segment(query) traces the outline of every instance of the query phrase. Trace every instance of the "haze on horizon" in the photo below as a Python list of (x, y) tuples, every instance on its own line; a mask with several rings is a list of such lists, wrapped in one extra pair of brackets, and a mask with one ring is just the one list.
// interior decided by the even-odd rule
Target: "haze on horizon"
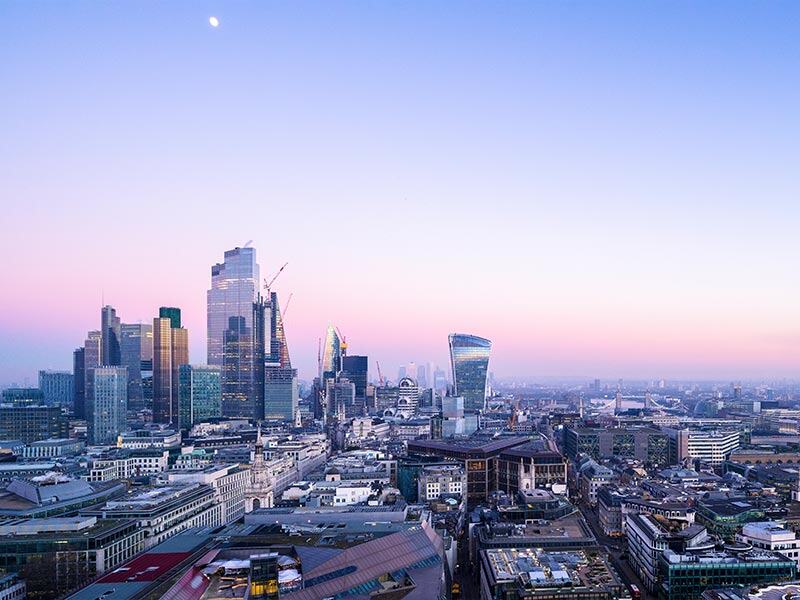
[(347, 336), (350, 352), (368, 354), (393, 379), (400, 363), (429, 361), (447, 367), (447, 333), (470, 332), (493, 340), (491, 369), (498, 376), (544, 375), (738, 380), (797, 376), (800, 356), (798, 253), (800, 101), (800, 7), (796, 3), (482, 2), (469, 3), (259, 2), (224, 3), (186, 0), (167, 3), (3, 2), (0, 8), (5, 33), (0, 39), (0, 198), (2, 205), (3, 292), (0, 296), (0, 383), (35, 381), (38, 368), (71, 368), (71, 352), (99, 322), (102, 301), (113, 305), (124, 322), (150, 321), (162, 305), (180, 306), (189, 332), (192, 362), (205, 363), (205, 299), (212, 266), (226, 250), (253, 240), (264, 277), (290, 262), (275, 286), (283, 302), (293, 294), (285, 325), (293, 363), (306, 380), (316, 371), (317, 341), (331, 322)]

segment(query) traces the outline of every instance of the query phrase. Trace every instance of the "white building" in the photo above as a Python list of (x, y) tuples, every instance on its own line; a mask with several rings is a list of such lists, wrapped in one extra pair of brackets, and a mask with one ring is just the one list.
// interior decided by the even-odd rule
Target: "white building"
[(712, 465), (721, 465), (728, 457), (732, 451), (740, 447), (740, 431), (736, 430), (725, 431), (716, 430), (674, 429), (664, 428), (670, 439), (670, 452), (673, 462), (680, 463), (686, 459), (699, 459)]
[(235, 465), (217, 465), (199, 469), (190, 469), (170, 470), (167, 474), (168, 482), (173, 483), (198, 483), (208, 485), (214, 489), (216, 501), (222, 506), (224, 524), (232, 523), (242, 517), (245, 512), (245, 490), (250, 478), (250, 471)]
[(129, 479), (139, 476), (161, 473), (167, 469), (169, 450), (150, 450), (128, 451), (122, 451), (115, 451), (91, 459), (87, 465), (88, 473), (84, 478), (89, 482)]
[(753, 548), (760, 548), (777, 552), (793, 560), (800, 566), (800, 539), (794, 531), (788, 529), (775, 521), (746, 523), (743, 527), (742, 532), (736, 535), (736, 541), (752, 544)]
[(107, 502), (102, 508), (86, 510), (81, 514), (106, 519), (136, 519), (145, 534), (144, 548), (148, 549), (187, 529), (197, 527), (217, 527), (223, 525), (223, 506), (217, 502), (215, 491), (211, 486), (195, 483), (146, 488), (123, 498)]

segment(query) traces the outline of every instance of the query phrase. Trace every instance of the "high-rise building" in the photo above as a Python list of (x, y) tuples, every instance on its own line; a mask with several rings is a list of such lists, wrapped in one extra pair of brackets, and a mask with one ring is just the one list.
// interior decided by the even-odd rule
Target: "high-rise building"
[(449, 336), (450, 355), (454, 390), (454, 395), (464, 397), (465, 410), (469, 411), (480, 410), (484, 408), (486, 393), (488, 367), (491, 345), (489, 340), (472, 335), (454, 333)]
[(51, 438), (67, 438), (69, 431), (68, 423), (60, 408), (56, 406), (32, 405), (10, 405), (3, 403), (0, 407), (0, 438), (6, 440), (18, 440), (26, 444)]
[(152, 371), (153, 345), (153, 329), (151, 324), (127, 324), (123, 323), (120, 328), (121, 334), (120, 348), (121, 360), (121, 365), (127, 367), (128, 377), (128, 399), (129, 409), (138, 410), (148, 407), (144, 397), (143, 372)]
[(52, 406), (59, 406), (71, 408), (74, 402), (74, 378), (72, 373), (67, 371), (56, 371), (40, 370), (38, 375), (39, 379), (39, 388), (43, 395), (45, 404)]
[(184, 364), (179, 367), (180, 425), (181, 429), (189, 429), (194, 424), (222, 415), (221, 374), (220, 366), (212, 365), (194, 365)]
[(106, 445), (115, 443), (118, 435), (125, 429), (126, 423), (128, 379), (126, 367), (106, 366), (91, 369), (92, 374), (87, 391), (88, 400), (87, 405), (88, 440), (91, 444)]
[(334, 377), (342, 370), (341, 347), (341, 341), (334, 327), (329, 324), (326, 334), (325, 342), (323, 348), (323, 352), (320, 377), (323, 381), (328, 378)]
[(86, 403), (89, 398), (87, 390), (92, 375), (91, 370), (102, 364), (102, 335), (100, 331), (89, 331), (84, 342), (84, 351), (83, 355), (84, 361), (83, 369), (84, 377), (84, 403), (79, 413), (77, 405), (75, 413), (78, 418), (86, 418)]
[(446, 373), (444, 370), (437, 367), (433, 373), (433, 386), (437, 393), (442, 396), (446, 393), (447, 389), (447, 384)]
[(105, 366), (117, 366), (121, 364), (120, 340), (121, 336), (121, 322), (119, 317), (117, 317), (115, 309), (111, 305), (106, 305), (101, 310), (101, 359), (100, 363)]
[(159, 316), (153, 320), (153, 418), (156, 423), (172, 424), (177, 427), (179, 423), (179, 367), (183, 364), (189, 364), (188, 341), (188, 331), (181, 326), (180, 309), (169, 307), (160, 307)]
[(429, 379), (428, 368), (428, 364), (422, 364), (417, 366), (416, 374), (416, 378), (417, 384), (422, 390), (431, 386)]
[[(242, 327), (252, 329), (253, 304), (257, 299), (260, 277), (259, 267), (256, 261), (256, 250), (250, 247), (238, 248), (224, 252), (224, 262), (213, 265), (211, 269), (211, 288), (207, 293), (207, 322), (208, 364), (222, 367), (225, 353), (224, 344), (225, 333), (229, 330), (232, 316), (243, 318), (234, 322)], [(239, 360), (240, 365), (245, 361)]]
[(224, 416), (254, 418), (256, 411), (256, 404), (252, 394), (253, 390), (254, 369), (254, 343), (252, 329), (245, 325), (246, 319), (241, 316), (231, 316), (229, 320), (229, 325), (223, 336), (224, 356), (222, 366), (222, 408)]
[(297, 370), (290, 367), (267, 366), (265, 373), (266, 377), (265, 382), (264, 417), (266, 419), (294, 422), (296, 418), (298, 409), (298, 391)]
[(83, 418), (85, 414), (85, 349), (84, 346), (74, 349), (73, 356), (73, 383), (74, 387), (73, 406), (73, 414), (79, 418)]
[(366, 390), (368, 378), (368, 356), (350, 355), (342, 358), (342, 367), (343, 375), (355, 384), (356, 392), (356, 398), (363, 400), (366, 396)]

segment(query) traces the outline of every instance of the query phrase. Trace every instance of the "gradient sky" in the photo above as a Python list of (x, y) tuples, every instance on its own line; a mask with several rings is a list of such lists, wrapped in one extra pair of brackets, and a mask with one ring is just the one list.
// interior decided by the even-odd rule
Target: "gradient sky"
[[(800, 362), (800, 241), (800, 4), (793, 2), (574, 2), (230, 2), (203, 0), (159, 2), (5, 1), (0, 3), (0, 175), (2, 278), (0, 301), (0, 382), (34, 380), (38, 368), (71, 368), (71, 352), (98, 323), (102, 299), (114, 305), (125, 322), (151, 321), (159, 305), (180, 305), (190, 332), (192, 362), (205, 362), (205, 295), (212, 265), (228, 249), (252, 239), (264, 274), (290, 262), (276, 289), (293, 297), (286, 321), (290, 350), (303, 378), (314, 374), (318, 338), (332, 321), (347, 335), (351, 352), (370, 354), (393, 377), (400, 362), (446, 362), (448, 331), (471, 332), (494, 340), (492, 368), (500, 376), (539, 375), (747, 378), (797, 375)], [(222, 21), (218, 30), (208, 25), (211, 14)]]

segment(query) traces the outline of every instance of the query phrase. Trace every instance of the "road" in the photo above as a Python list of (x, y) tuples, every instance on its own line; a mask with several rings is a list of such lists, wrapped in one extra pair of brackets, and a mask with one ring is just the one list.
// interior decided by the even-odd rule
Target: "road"
[(640, 589), (643, 600), (657, 600), (658, 597), (648, 592), (635, 572), (626, 559), (621, 558), (622, 553), (626, 550), (625, 538), (614, 538), (605, 534), (600, 526), (597, 511), (580, 502), (579, 508), (586, 521), (596, 538), (599, 545), (605, 548), (608, 552), (612, 564), (627, 584), (633, 583)]

